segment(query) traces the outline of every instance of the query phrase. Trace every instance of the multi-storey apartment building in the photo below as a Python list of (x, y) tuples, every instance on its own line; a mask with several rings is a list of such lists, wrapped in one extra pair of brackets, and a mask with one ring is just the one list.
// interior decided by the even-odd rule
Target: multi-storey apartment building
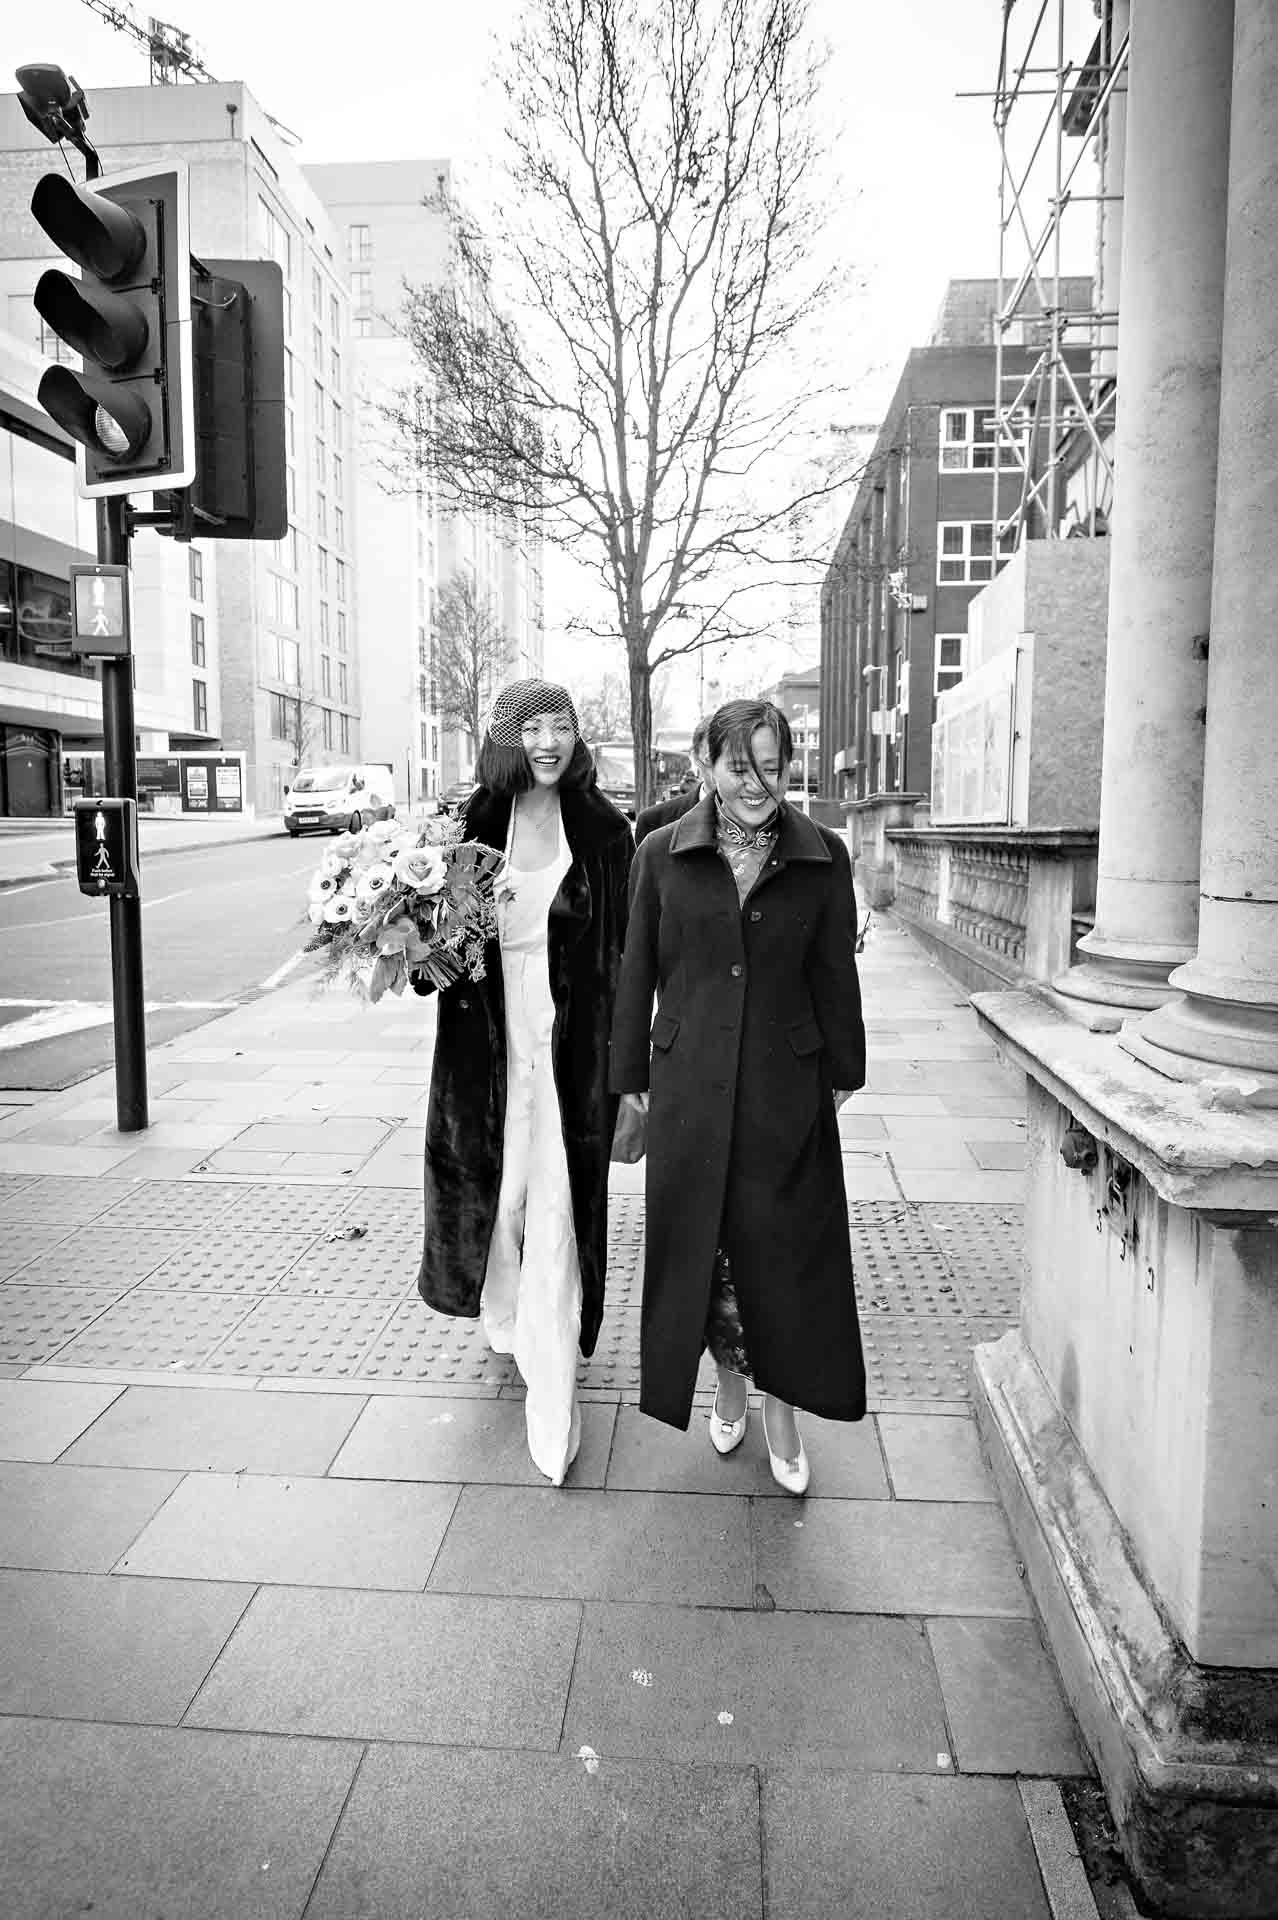
[[(934, 344), (910, 351), (834, 552), (821, 592), (820, 791), (845, 800), (894, 793), (929, 795), (931, 736), (936, 697), (963, 677), (968, 605), (1014, 550), (1017, 532), (999, 530), (1020, 499), (1022, 475), (1004, 450), (995, 473), (995, 357), (992, 324), (996, 282), (952, 282), (933, 335)], [(1035, 358), (1031, 319), (1024, 346), (1004, 348), (1003, 369), (1029, 371)], [(1062, 283), (1083, 303), (1089, 281)]]
[[(106, 173), (175, 158), (190, 166), (192, 250), (213, 258), (276, 258), (285, 287), (289, 531), (278, 543), (197, 541), (185, 548), (146, 531), (132, 543), (139, 745), (143, 750), (218, 745), (245, 752), (248, 802), (262, 809), (276, 809), (294, 766), (302, 759), (367, 758), (360, 722), (360, 671), (354, 514), (354, 371), (345, 255), (324, 209), (274, 125), (244, 85), (91, 89), (92, 130)], [(52, 357), (58, 344), (43, 332), (30, 295), (55, 251), (28, 212), (32, 187), (59, 159), (8, 98), (0, 98), (0, 322), (35, 356)], [(100, 702), (55, 702), (45, 729), (63, 754), (101, 745)], [(45, 508), (26, 477), (12, 486), (12, 540), (33, 553)], [(72, 504), (71, 468), (58, 468), (63, 516), (75, 519), (80, 557), (93, 549), (90, 517)], [(60, 540), (36, 569), (64, 591), (74, 541)], [(0, 680), (0, 722), (29, 711)]]
[(406, 285), (446, 284), (458, 273), (439, 196), (451, 190), (451, 169), (447, 160), (325, 164), (306, 169), (339, 234), (350, 280), (359, 389), (360, 452), (357, 471), (360, 616), (366, 647), (364, 706), (366, 756), (402, 770), (409, 795), (432, 795), (472, 771), (476, 742), (447, 724), (438, 704), (438, 593), (455, 575), (468, 578), (510, 642), (496, 680), (541, 672), (543, 646), (542, 571), (539, 538), (533, 530), (500, 523), (495, 517), (441, 511), (427, 473), (415, 473), (383, 410), (400, 394), (429, 386), (429, 373), (416, 364), (400, 323)]

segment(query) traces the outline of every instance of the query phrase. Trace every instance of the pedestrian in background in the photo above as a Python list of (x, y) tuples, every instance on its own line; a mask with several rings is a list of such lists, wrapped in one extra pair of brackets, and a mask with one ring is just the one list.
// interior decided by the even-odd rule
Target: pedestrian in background
[(632, 872), (630, 921), (613, 1030), (611, 1084), (631, 1105), (648, 1106), (647, 1227), (641, 1345), (641, 1408), (656, 1419), (687, 1429), (701, 1353), (708, 1346), (719, 1372), (710, 1439), (726, 1455), (745, 1437), (750, 1381), (763, 1393), (764, 1435), (775, 1480), (794, 1494), (807, 1490), (810, 1468), (793, 1409), (837, 1420), (859, 1420), (865, 1413), (865, 1375), (854, 1292), (837, 1104), (864, 1081), (865, 1043), (855, 953), (857, 922), (849, 856), (843, 841), (784, 801), (793, 746), (786, 717), (769, 701), (733, 701), (711, 716), (706, 739), (714, 791), (678, 820), (646, 837)]
[(423, 1299), (438, 1312), (481, 1318), (491, 1348), (514, 1356), (525, 1384), (529, 1453), (542, 1474), (559, 1485), (578, 1450), (577, 1355), (593, 1353), (602, 1318), (607, 1246), (607, 1178), (618, 1101), (608, 1088), (608, 1043), (627, 914), (627, 881), (634, 848), (627, 819), (596, 789), (593, 759), (582, 741), (571, 696), (560, 686), (528, 679), (498, 694), (477, 761), (477, 787), (462, 812), (465, 837), (487, 843), (505, 856), (495, 884), (498, 936), (488, 944), (484, 978), (464, 978), (440, 994), (425, 1146), (425, 1240), (418, 1285)]
[(707, 757), (706, 740), (709, 721), (704, 716), (696, 724), (690, 742), (689, 757), (690, 761), (689, 774), (684, 790), (667, 800), (643, 809), (636, 818), (634, 834), (636, 847), (655, 828), (669, 824), (690, 810), (709, 792), (710, 772)]

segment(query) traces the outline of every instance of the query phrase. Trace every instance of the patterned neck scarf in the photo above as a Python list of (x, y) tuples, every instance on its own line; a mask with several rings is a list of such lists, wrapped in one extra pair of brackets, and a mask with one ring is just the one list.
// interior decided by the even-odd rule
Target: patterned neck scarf
[(779, 807), (767, 822), (756, 828), (748, 828), (735, 821), (724, 809), (721, 799), (716, 794), (716, 830), (721, 845), (734, 850), (757, 849), (766, 851), (771, 845), (779, 829), (780, 817)]

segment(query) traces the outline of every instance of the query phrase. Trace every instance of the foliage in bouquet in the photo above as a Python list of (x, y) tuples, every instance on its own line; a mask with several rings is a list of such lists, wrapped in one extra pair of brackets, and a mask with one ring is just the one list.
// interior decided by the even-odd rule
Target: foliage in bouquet
[(501, 857), (481, 842), (464, 840), (461, 820), (442, 816), (420, 827), (393, 821), (377, 822), (358, 834), (343, 834), (323, 856), (309, 887), (307, 915), (313, 930), (305, 950), (323, 952), (330, 981), (346, 986), (374, 1003), (388, 990), (402, 993), (412, 973), (420, 973), (439, 989), (465, 975), (476, 980), (484, 976), (484, 945), (497, 933), (492, 888)]

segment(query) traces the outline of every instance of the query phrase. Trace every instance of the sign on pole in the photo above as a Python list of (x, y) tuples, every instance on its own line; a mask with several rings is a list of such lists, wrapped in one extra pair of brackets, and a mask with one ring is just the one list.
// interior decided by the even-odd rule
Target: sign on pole
[(72, 608), (72, 645), (76, 652), (91, 657), (112, 657), (129, 655), (131, 646), (128, 566), (100, 562), (93, 565), (73, 565), (70, 569)]

